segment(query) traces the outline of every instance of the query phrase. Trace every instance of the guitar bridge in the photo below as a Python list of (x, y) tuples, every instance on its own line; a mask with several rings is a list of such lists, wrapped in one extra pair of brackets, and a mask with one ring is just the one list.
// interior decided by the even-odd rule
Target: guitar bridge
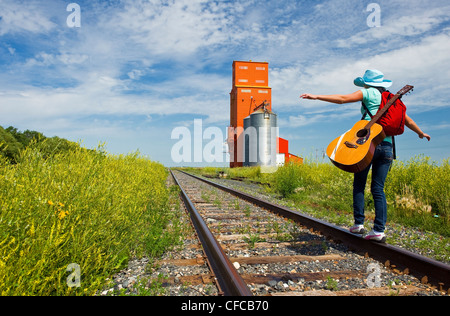
[(347, 141), (346, 140), (345, 145), (350, 148), (357, 149), (358, 147), (357, 145)]

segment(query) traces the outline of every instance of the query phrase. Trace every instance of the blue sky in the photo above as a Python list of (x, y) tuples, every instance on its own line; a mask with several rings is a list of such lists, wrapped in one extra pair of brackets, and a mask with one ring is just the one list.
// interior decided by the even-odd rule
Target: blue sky
[[(450, 79), (450, 5), (442, 1), (411, 0), (369, 1), (352, 0), (310, 1), (272, 0), (267, 1), (151, 0), (72, 1), (50, 0), (32, 1), (0, 0), (0, 125), (40, 131), (50, 137), (55, 135), (83, 143), (87, 147), (95, 147), (101, 142), (106, 142), (107, 151), (117, 154), (138, 151), (168, 166), (176, 165), (171, 158), (171, 149), (177, 141), (170, 138), (176, 127), (184, 126), (193, 131), (194, 119), (202, 119), (203, 127), (220, 127), (225, 135), (229, 120), (229, 98), (233, 60), (269, 61), (269, 84), (272, 88), (272, 105), (280, 124), (280, 136), (289, 140), (291, 153), (311, 158), (320, 157), (331, 140), (347, 130), (360, 118), (360, 104), (338, 105), (299, 99), (301, 93), (325, 94), (352, 93), (358, 89), (353, 84), (353, 78), (363, 75), (366, 69), (373, 68), (383, 71), (386, 77), (394, 81), (393, 93), (409, 83), (415, 86), (414, 92), (404, 97), (410, 115), (424, 131), (432, 136), (431, 143), (420, 139), (410, 129), (397, 139), (398, 158), (405, 161), (422, 154), (437, 162), (450, 157), (450, 102), (447, 95)], [(67, 18), (71, 13), (65, 10), (71, 2), (76, 2), (81, 8), (81, 27), (68, 27)], [(381, 27), (369, 27), (367, 6), (371, 3), (379, 4)]]

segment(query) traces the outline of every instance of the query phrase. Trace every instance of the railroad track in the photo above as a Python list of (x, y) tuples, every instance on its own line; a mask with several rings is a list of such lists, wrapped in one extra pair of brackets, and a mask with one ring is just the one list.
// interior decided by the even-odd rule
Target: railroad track
[(188, 266), (196, 272), (187, 275), (183, 272), (176, 272), (166, 280), (165, 286), (177, 286), (193, 287), (198, 284), (202, 284), (202, 288), (208, 287), (208, 291), (201, 290), (200, 295), (251, 296), (270, 295), (274, 296), (315, 295), (444, 295), (448, 289), (450, 270), (448, 265), (387, 245), (366, 241), (342, 229), (282, 207), (269, 203), (200, 178), (177, 171), (171, 171), (176, 183), (181, 187), (181, 195), (202, 246), (194, 242), (188, 242), (186, 246), (197, 250), (195, 257), (185, 258), (167, 259), (159, 264), (163, 267), (170, 266), (172, 271), (179, 267), (180, 271), (186, 271)]

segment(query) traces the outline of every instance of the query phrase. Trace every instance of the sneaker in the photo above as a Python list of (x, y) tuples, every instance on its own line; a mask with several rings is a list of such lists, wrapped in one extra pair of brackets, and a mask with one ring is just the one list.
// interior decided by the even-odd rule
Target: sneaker
[(366, 231), (363, 225), (355, 225), (353, 226), (348, 230), (352, 233), (357, 234), (361, 234), (361, 235), (365, 233)]
[(375, 241), (383, 243), (385, 243), (386, 239), (386, 237), (384, 233), (382, 232), (376, 232), (373, 230), (371, 230), (364, 238), (364, 239), (369, 240)]

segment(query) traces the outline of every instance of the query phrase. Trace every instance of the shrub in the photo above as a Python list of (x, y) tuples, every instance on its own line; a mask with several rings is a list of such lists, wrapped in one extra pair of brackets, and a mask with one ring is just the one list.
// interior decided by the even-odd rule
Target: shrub
[(276, 171), (273, 177), (273, 185), (274, 189), (284, 197), (287, 197), (294, 193), (296, 189), (300, 187), (303, 181), (303, 176), (301, 171), (301, 167), (294, 164), (288, 164), (280, 168)]

